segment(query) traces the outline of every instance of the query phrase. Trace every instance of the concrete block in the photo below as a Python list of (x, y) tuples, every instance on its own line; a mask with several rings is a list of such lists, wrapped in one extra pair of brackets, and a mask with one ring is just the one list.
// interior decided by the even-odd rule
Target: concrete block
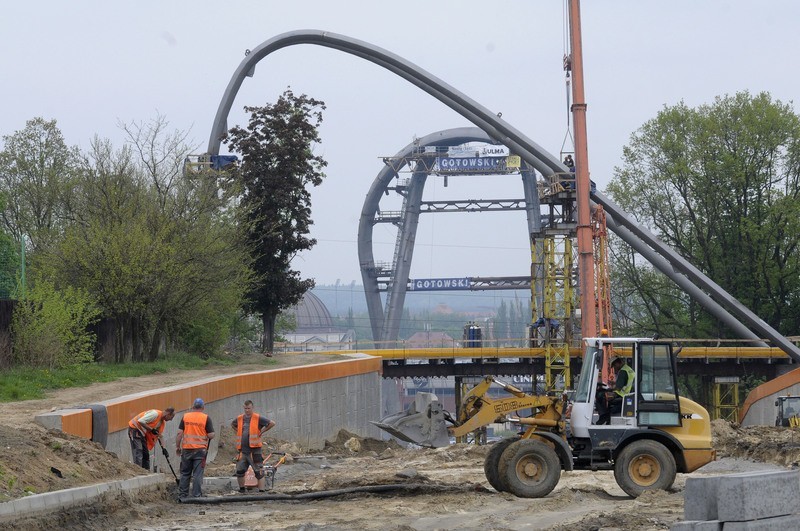
[(63, 411), (58, 411), (37, 415), (34, 417), (34, 421), (38, 424), (48, 429), (62, 430), (62, 425)]
[(687, 521), (697, 520), (744, 521), (787, 515), (793, 513), (796, 502), (800, 497), (800, 471), (772, 471), (766, 472), (743, 473), (709, 477), (687, 478), (685, 491), (684, 516)]
[(793, 514), (784, 516), (739, 522), (725, 522), (722, 531), (800, 531), (800, 514)]
[(717, 520), (717, 489), (721, 476), (714, 476), (710, 477), (690, 477), (686, 479), (684, 495), (684, 517), (686, 521), (710, 521)]
[(689, 521), (677, 522), (670, 527), (670, 531), (722, 531), (722, 523), (718, 521), (714, 520), (712, 521)]
[(800, 500), (800, 471), (777, 471), (746, 475), (724, 476), (717, 488), (717, 519), (725, 522), (736, 521), (745, 521), (776, 517), (792, 514), (796, 511), (798, 500)]

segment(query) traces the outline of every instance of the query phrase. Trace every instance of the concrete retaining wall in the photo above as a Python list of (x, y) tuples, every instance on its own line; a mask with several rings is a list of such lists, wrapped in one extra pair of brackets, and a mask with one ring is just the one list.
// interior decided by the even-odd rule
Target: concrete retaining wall
[(800, 397), (800, 368), (790, 371), (753, 389), (748, 396), (743, 405), (740, 417), (742, 426), (765, 425), (774, 426), (777, 414), (777, 408), (774, 400), (779, 396), (791, 395)]
[[(211, 417), (215, 431), (230, 430), (230, 421), (242, 412), (243, 401), (253, 400), (255, 411), (275, 421), (277, 426), (269, 432), (271, 437), (297, 442), (309, 448), (320, 448), (342, 428), (361, 436), (380, 437), (380, 430), (369, 422), (381, 419), (381, 359), (369, 356), (353, 355), (351, 360), (217, 377), (121, 397), (88, 406), (50, 412), (36, 417), (39, 424), (100, 442), (109, 451), (126, 460), (131, 460), (129, 439), (127, 435), (128, 421), (142, 411), (153, 408), (162, 409), (172, 406), (176, 411), (176, 419), (167, 423), (163, 439), (170, 453), (174, 454), (175, 438), (182, 415), (189, 410), (195, 398), (203, 398), (206, 403), (205, 412)], [(169, 469), (158, 448), (155, 454), (155, 463), (161, 471)], [(213, 461), (217, 448), (216, 438), (209, 447), (209, 459)], [(173, 466), (177, 467), (178, 459), (172, 459)]]

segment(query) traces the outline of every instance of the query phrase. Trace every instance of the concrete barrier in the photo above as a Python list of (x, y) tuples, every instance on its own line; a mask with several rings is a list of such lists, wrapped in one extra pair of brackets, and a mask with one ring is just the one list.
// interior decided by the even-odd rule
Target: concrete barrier
[(684, 521), (672, 526), (672, 531), (720, 529), (726, 531), (730, 530), (763, 529), (800, 529), (800, 471), (791, 471), (787, 470), (736, 474), (710, 477), (687, 477), (684, 498)]

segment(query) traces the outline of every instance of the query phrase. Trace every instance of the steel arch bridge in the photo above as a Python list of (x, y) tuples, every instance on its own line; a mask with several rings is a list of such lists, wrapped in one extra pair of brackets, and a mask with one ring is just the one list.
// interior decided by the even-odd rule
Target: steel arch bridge
[[(482, 130), (495, 141), (506, 146), (532, 167), (547, 177), (569, 171), (558, 159), (487, 108), (423, 69), (395, 54), (369, 43), (334, 33), (317, 30), (298, 30), (279, 35), (264, 42), (247, 54), (236, 69), (227, 86), (214, 119), (208, 145), (208, 155), (218, 155), (222, 136), (227, 132), (227, 119), (234, 100), (245, 78), (253, 76), (258, 62), (273, 52), (292, 45), (310, 44), (331, 48), (362, 58), (386, 69), (413, 84), (456, 111)], [(713, 315), (741, 337), (758, 342), (760, 337), (765, 337), (789, 355), (795, 362), (800, 362), (800, 349), (770, 326), (690, 263), (662, 242), (646, 228), (641, 226), (610, 199), (598, 191), (591, 194), (592, 202), (602, 205), (606, 212), (608, 227), (659, 270), (675, 282)]]

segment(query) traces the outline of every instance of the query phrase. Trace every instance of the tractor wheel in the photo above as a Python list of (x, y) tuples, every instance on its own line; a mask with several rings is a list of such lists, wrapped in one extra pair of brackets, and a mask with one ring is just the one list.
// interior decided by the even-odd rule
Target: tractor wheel
[(500, 475), (499, 470), (501, 456), (508, 446), (520, 439), (516, 437), (512, 437), (500, 441), (494, 444), (486, 456), (484, 464), (484, 470), (486, 478), (492, 487), (499, 492), (504, 492), (508, 491), (508, 485), (506, 484), (504, 476)]
[(637, 497), (647, 490), (665, 490), (671, 487), (676, 477), (676, 465), (674, 457), (668, 449), (661, 443), (650, 440), (639, 440), (633, 442), (621, 451), (615, 462), (614, 475), (619, 486), (630, 496)]
[(502, 455), (499, 470), (504, 476), (508, 487), (508, 491), (519, 497), (528, 498), (538, 498), (546, 496), (554, 489), (560, 478), (561, 472), (561, 466), (560, 459), (552, 448), (543, 442), (532, 439), (524, 439), (510, 445)]

